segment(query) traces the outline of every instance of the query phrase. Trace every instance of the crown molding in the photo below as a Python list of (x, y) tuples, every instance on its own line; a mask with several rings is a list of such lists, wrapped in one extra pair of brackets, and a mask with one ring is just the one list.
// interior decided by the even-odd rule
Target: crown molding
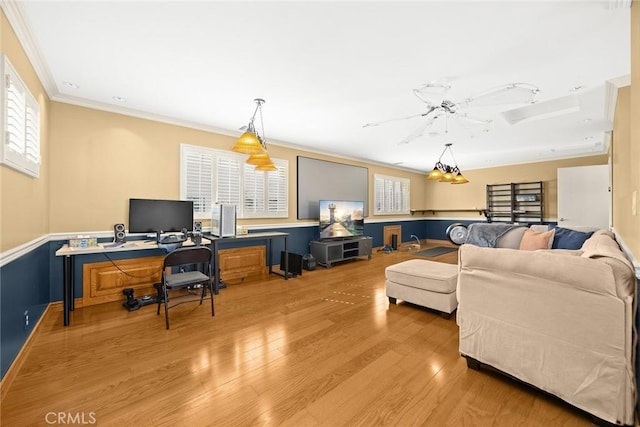
[(58, 89), (54, 79), (35, 39), (32, 35), (32, 30), (20, 1), (0, 0), (0, 7), (4, 12), (30, 62), (34, 69), (49, 98), (53, 98), (58, 93)]
[(625, 75), (615, 78), (606, 81), (605, 86), (605, 118), (612, 123), (614, 121), (618, 90), (623, 87), (631, 85), (631, 75)]

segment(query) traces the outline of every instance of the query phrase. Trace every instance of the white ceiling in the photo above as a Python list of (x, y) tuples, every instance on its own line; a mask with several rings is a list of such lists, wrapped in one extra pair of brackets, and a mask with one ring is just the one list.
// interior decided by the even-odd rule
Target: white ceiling
[[(52, 99), (238, 135), (238, 129), (249, 121), (257, 96), (266, 100), (263, 111), (265, 133), (270, 144), (279, 144), (422, 171), (431, 170), (446, 142), (450, 142), (461, 170), (607, 152), (611, 95), (606, 82), (630, 74), (630, 1), (448, 1), (444, 2), (290, 1), (280, 2), (160, 1), (32, 1), (2, 4), (16, 30)], [(398, 144), (426, 118), (417, 118), (364, 128), (363, 124), (426, 112), (426, 106), (411, 90), (433, 80), (445, 80), (452, 86), (446, 97), (456, 102), (505, 83), (524, 82), (539, 87), (538, 103), (570, 95), (578, 96), (580, 111), (513, 125), (508, 124), (500, 113), (523, 105), (465, 109), (472, 117), (493, 119), (492, 131), (473, 135), (451, 124), (445, 137), (443, 121), (435, 122), (430, 134), (404, 145)]]

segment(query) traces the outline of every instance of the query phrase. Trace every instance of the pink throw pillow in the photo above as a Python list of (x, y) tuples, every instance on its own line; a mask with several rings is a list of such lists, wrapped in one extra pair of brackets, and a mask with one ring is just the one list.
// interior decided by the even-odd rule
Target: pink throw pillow
[(551, 245), (554, 234), (554, 229), (546, 232), (537, 232), (527, 229), (524, 233), (521, 240), (519, 250), (530, 250), (549, 249)]

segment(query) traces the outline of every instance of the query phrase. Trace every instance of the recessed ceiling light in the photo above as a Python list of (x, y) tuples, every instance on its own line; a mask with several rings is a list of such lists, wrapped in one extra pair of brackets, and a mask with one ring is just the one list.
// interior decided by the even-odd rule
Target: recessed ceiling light
[(71, 82), (65, 81), (63, 81), (63, 85), (70, 88), (75, 89), (79, 89), (79, 86), (76, 84)]
[(582, 85), (578, 85), (569, 89), (570, 92), (576, 92), (585, 88), (586, 87)]
[(113, 96), (112, 99), (118, 102), (126, 102), (126, 98), (118, 96)]
[(586, 141), (592, 140), (595, 138), (592, 136), (589, 136), (582, 138)]
[(586, 118), (581, 121), (586, 124), (587, 123), (591, 122), (593, 120), (589, 118)]

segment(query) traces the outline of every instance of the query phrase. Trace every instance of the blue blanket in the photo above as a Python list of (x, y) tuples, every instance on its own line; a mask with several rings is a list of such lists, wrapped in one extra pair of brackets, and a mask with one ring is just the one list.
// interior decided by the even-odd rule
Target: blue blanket
[(522, 227), (521, 225), (490, 223), (471, 223), (468, 228), (468, 235), (465, 243), (483, 247), (495, 247), (497, 239), (513, 228)]

